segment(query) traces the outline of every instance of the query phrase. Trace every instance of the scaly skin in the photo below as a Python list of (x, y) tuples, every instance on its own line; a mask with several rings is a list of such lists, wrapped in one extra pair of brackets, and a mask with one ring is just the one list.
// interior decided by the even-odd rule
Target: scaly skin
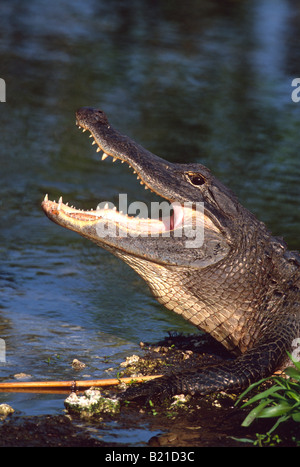
[[(174, 205), (174, 214), (162, 219), (138, 221), (114, 210), (105, 208), (94, 211), (81, 211), (64, 204), (60, 198), (58, 203), (50, 201), (45, 197), (42, 206), (47, 216), (59, 225), (77, 232), (125, 261), (147, 282), (157, 300), (201, 329), (210, 334), (236, 357), (232, 360), (207, 368), (165, 377), (143, 384), (139, 390), (133, 389), (126, 390), (126, 399), (156, 393), (169, 395), (181, 393), (202, 394), (218, 391), (240, 391), (255, 381), (285, 367), (288, 361), (287, 352), (293, 350), (293, 340), (300, 335), (300, 258), (297, 253), (289, 252), (284, 242), (272, 236), (265, 225), (239, 203), (235, 195), (212, 175), (209, 169), (199, 164), (173, 164), (151, 153), (113, 128), (102, 111), (90, 108), (82, 108), (77, 113), (77, 123), (84, 131), (88, 130), (98, 147), (97, 151), (104, 150), (103, 159), (109, 156), (127, 163), (136, 173), (142, 184)], [(190, 237), (187, 230), (182, 230), (182, 223), (195, 229), (195, 211), (200, 217), (204, 241), (187, 247)], [(198, 208), (202, 202), (205, 208), (199, 213)]]

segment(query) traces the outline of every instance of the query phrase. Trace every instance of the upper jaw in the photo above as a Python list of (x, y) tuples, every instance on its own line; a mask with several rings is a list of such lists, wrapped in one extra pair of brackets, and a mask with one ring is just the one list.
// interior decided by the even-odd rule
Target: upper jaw
[(178, 181), (177, 165), (169, 162), (150, 152), (127, 136), (122, 134), (111, 126), (107, 119), (106, 115), (100, 110), (88, 107), (84, 107), (76, 111), (76, 124), (84, 132), (88, 130), (92, 139), (92, 144), (97, 146), (97, 152), (103, 151), (102, 160), (106, 159), (108, 156), (112, 156), (112, 161), (120, 160), (122, 163), (126, 162), (136, 175), (139, 180), (141, 185), (171, 202), (176, 201), (186, 201), (186, 190), (191, 187), (183, 181), (183, 187)]

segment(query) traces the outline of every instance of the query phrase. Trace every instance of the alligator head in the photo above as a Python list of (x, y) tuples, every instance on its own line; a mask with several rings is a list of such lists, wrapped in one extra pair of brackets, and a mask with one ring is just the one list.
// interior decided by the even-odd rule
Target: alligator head
[(201, 329), (208, 332), (228, 349), (237, 353), (243, 352), (252, 346), (259, 332), (258, 321), (262, 319), (262, 313), (257, 306), (267, 292), (265, 276), (272, 270), (272, 246), (266, 246), (265, 238), (271, 239), (264, 225), (239, 203), (235, 195), (211, 174), (209, 169), (199, 164), (181, 164), (169, 162), (153, 154), (113, 128), (102, 111), (91, 108), (82, 108), (76, 113), (77, 125), (84, 131), (89, 131), (98, 152), (103, 151), (102, 160), (112, 156), (112, 161), (119, 160), (128, 164), (133, 170), (144, 187), (151, 190), (168, 202), (171, 207), (169, 214), (157, 219), (133, 217), (105, 206), (89, 211), (82, 211), (63, 203), (61, 198), (58, 202), (48, 200), (47, 195), (42, 204), (43, 210), (52, 221), (87, 238), (121, 258), (140, 274), (149, 285), (157, 300)]

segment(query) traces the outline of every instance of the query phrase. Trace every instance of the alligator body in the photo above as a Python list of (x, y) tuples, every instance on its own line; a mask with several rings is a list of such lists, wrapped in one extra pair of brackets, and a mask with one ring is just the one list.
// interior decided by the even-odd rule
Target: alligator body
[[(90, 108), (82, 108), (76, 113), (77, 125), (84, 130), (88, 130), (99, 151), (103, 151), (102, 160), (109, 156), (127, 163), (134, 171), (142, 184), (172, 204), (173, 208), (167, 217), (142, 220), (105, 207), (89, 211), (78, 210), (63, 203), (61, 198), (57, 204), (45, 197), (42, 206), (47, 216), (59, 225), (72, 230), (87, 238), (116, 255), (130, 265), (147, 283), (158, 301), (213, 337), (232, 353), (234, 358), (219, 364), (192, 372), (185, 372), (156, 380), (142, 385), (142, 391), (162, 391), (171, 394), (187, 393), (196, 394), (206, 394), (217, 391), (240, 391), (255, 381), (285, 367), (288, 361), (287, 351), (293, 351), (293, 342), (300, 334), (300, 258), (296, 252), (290, 252), (283, 241), (272, 236), (264, 224), (240, 204), (236, 196), (211, 174), (209, 169), (199, 164), (183, 164), (171, 163), (151, 153), (113, 128), (102, 111)], [(201, 235), (192, 237), (191, 232), (199, 231)]]

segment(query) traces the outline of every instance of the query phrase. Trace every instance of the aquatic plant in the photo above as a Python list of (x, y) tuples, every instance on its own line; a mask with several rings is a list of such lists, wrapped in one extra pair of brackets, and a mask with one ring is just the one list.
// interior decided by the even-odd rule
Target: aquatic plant
[(271, 386), (256, 394), (245, 402), (241, 407), (244, 408), (256, 404), (243, 421), (242, 426), (247, 427), (251, 425), (254, 420), (264, 418), (274, 418), (276, 421), (266, 434), (268, 438), (273, 433), (281, 423), (291, 420), (295, 422), (300, 422), (300, 362), (295, 361), (289, 354), (291, 360), (294, 365), (285, 369), (285, 376), (272, 376), (261, 380), (253, 384), (239, 396), (236, 405), (240, 403), (250, 392), (256, 389), (264, 383), (271, 383)]

